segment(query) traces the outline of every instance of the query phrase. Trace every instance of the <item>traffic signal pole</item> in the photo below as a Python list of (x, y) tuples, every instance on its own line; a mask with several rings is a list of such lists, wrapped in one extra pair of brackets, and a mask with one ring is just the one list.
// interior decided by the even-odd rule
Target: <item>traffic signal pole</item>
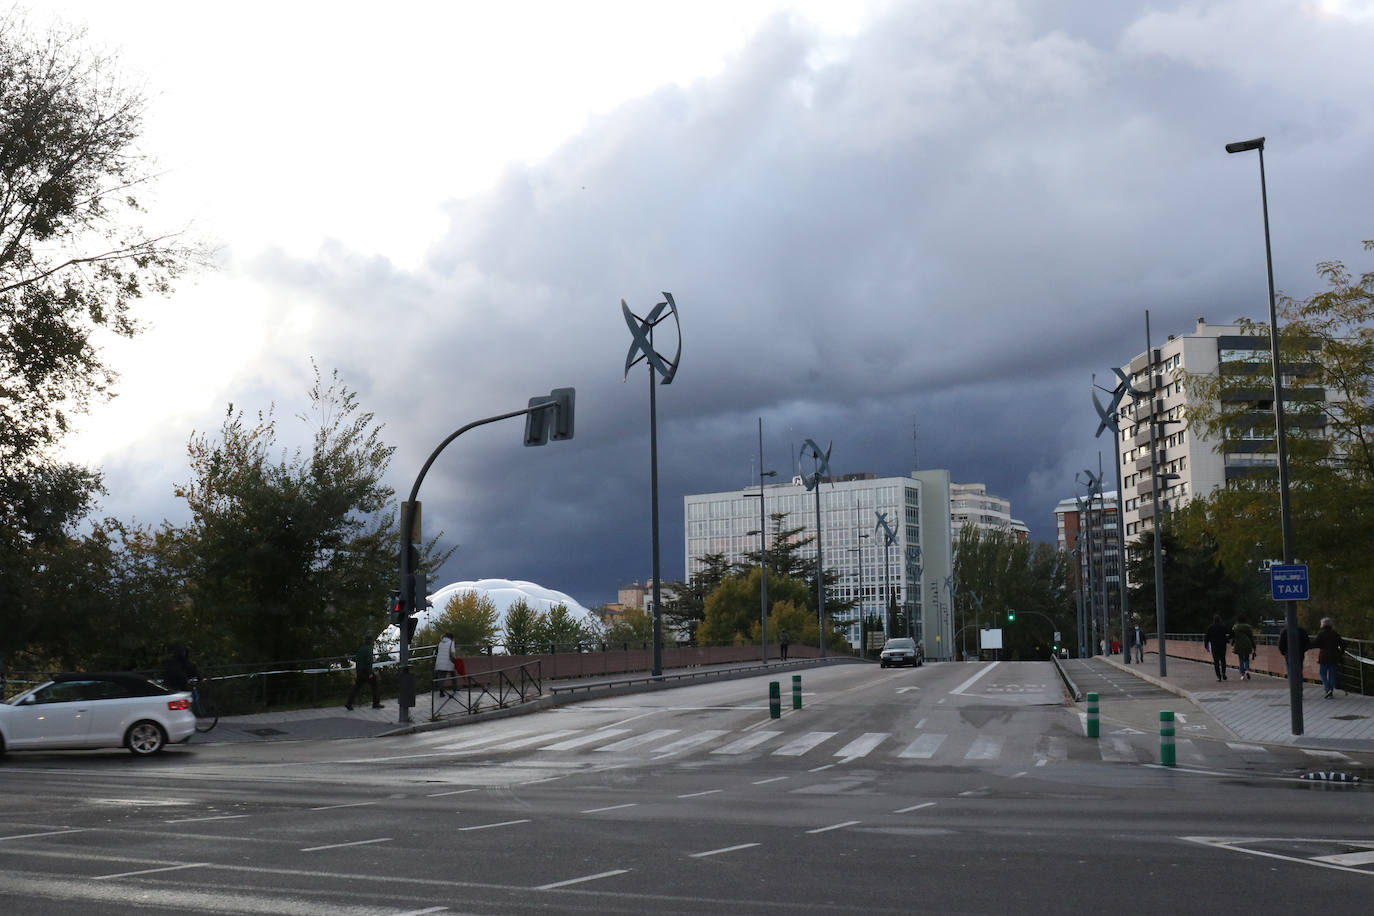
[(399, 625), (398, 660), (400, 674), (399, 711), (398, 723), (410, 723), (409, 709), (414, 703), (414, 685), (410, 662), (409, 621), (421, 608), (417, 605), (427, 599), (424, 595), (416, 596), (416, 585), (424, 582), (417, 545), (420, 541), (419, 525), (413, 520), (419, 506), (418, 495), (422, 482), (440, 453), (457, 438), (471, 429), (519, 416), (527, 417), (524, 445), (529, 446), (545, 445), (550, 439), (561, 440), (573, 438), (575, 392), (573, 388), (553, 389), (550, 395), (533, 397), (526, 408), (473, 421), (449, 435), (433, 450), (416, 477), (406, 502), (402, 504), (401, 532), (399, 553), (400, 593), (400, 608), (403, 619)]

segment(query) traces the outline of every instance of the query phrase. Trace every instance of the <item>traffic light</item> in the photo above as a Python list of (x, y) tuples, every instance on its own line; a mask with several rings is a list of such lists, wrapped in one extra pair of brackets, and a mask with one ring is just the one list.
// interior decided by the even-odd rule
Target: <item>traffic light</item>
[(526, 427), (524, 441), (525, 446), (543, 446), (551, 439), (557, 441), (573, 438), (574, 422), (575, 388), (561, 388), (552, 390), (548, 396), (538, 396), (529, 398), (528, 408), (542, 407), (542, 409), (531, 409), (526, 415)]
[(427, 574), (423, 571), (416, 571), (413, 575), (413, 606), (410, 613), (417, 613), (433, 606), (428, 596), (428, 583)]
[(1016, 613), (1014, 609), (1007, 609), (1007, 622), (1015, 622)]
[(393, 591), (389, 593), (387, 600), (387, 609), (390, 616), (390, 622), (394, 625), (399, 626), (405, 617), (402, 606), (399, 591)]

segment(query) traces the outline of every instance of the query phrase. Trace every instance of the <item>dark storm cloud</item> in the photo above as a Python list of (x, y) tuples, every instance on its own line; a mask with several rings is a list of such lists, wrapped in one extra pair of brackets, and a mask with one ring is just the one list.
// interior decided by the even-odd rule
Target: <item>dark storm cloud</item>
[(315, 297), (327, 311), (314, 354), (323, 367), (339, 366), (398, 446), (393, 481), (403, 493), (435, 443), (469, 420), (522, 407), (529, 396), (570, 384), (579, 390), (576, 440), (524, 450), (516, 421), (470, 432), (439, 459), (422, 489), (426, 527), (461, 545), (444, 578), (527, 577), (591, 604), (613, 599), (616, 584), (649, 575), (648, 382), (642, 365), (621, 381), (629, 338), (618, 299), (644, 314), (669, 289), (680, 305), (684, 340), (679, 378), (658, 392), (663, 574), (682, 576), (682, 495), (747, 486), (757, 474), (757, 417), (763, 416), (767, 465), (790, 475), (802, 439), (834, 440), (834, 471), (907, 474), (916, 460), (1007, 497), (1037, 539), (1053, 540), (1053, 504), (1074, 492), (1074, 472), (1112, 460), (1109, 439), (1095, 440), (1089, 383), (1144, 349), (1144, 310), (1150, 308), (1155, 341), (1190, 330), (1199, 315), (1215, 322), (1265, 315), (1257, 162), (1222, 152), (1225, 142), (1266, 133), (1277, 278), (1282, 288), (1299, 295), (1315, 290), (1314, 263), (1333, 256), (1357, 261), (1371, 206), (1371, 23), (1312, 19), (1292, 4), (1245, 3), (1198, 8), (1084, 4), (1068, 19), (1058, 4), (902, 4), (839, 52), (785, 17), (773, 20), (719, 76), (658, 90), (597, 119), (545, 161), (511, 167), (491, 193), (451, 204), (451, 227), (418, 273), (333, 250), (306, 264), (273, 257), (258, 268), (287, 294)]

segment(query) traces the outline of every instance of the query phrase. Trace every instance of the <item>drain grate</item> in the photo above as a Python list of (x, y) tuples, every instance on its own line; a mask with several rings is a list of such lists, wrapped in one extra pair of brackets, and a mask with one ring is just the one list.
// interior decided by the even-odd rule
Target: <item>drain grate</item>
[(1371, 718), (1367, 715), (1359, 714), (1348, 714), (1342, 715), (1328, 717), (1335, 720), (1347, 721), (1365, 719)]
[(251, 734), (261, 737), (270, 737), (288, 734), (284, 731), (269, 727), (263, 727), (260, 728), (246, 730)]

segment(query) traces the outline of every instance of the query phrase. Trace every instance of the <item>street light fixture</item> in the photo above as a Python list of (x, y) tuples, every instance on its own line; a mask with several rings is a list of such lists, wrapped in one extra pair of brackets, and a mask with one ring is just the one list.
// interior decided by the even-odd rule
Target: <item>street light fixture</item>
[(813, 439), (807, 438), (801, 448), (800, 457), (804, 457), (809, 449), (814, 460), (813, 473), (804, 477), (803, 482), (807, 489), (815, 491), (816, 497), (817, 592), (819, 657), (826, 658), (826, 648), (824, 593), (823, 538), (820, 504), (820, 485), (825, 476), (829, 474), (829, 459), (833, 441), (823, 453)]
[[(1282, 549), (1285, 566), (1294, 563), (1294, 551), (1290, 503), (1282, 377), (1280, 365), (1280, 343), (1275, 294), (1264, 160), (1265, 137), (1227, 143), (1225, 149), (1230, 154), (1254, 150), (1258, 152), (1269, 300), (1270, 334), (1279, 490)], [(1302, 686), (1302, 669), (1303, 653), (1291, 650), (1287, 655), (1287, 670), (1290, 692), (1291, 727), (1294, 735), (1303, 735)], [(1286, 602), (1286, 625), (1289, 647), (1298, 645), (1297, 601), (1290, 600)]]

